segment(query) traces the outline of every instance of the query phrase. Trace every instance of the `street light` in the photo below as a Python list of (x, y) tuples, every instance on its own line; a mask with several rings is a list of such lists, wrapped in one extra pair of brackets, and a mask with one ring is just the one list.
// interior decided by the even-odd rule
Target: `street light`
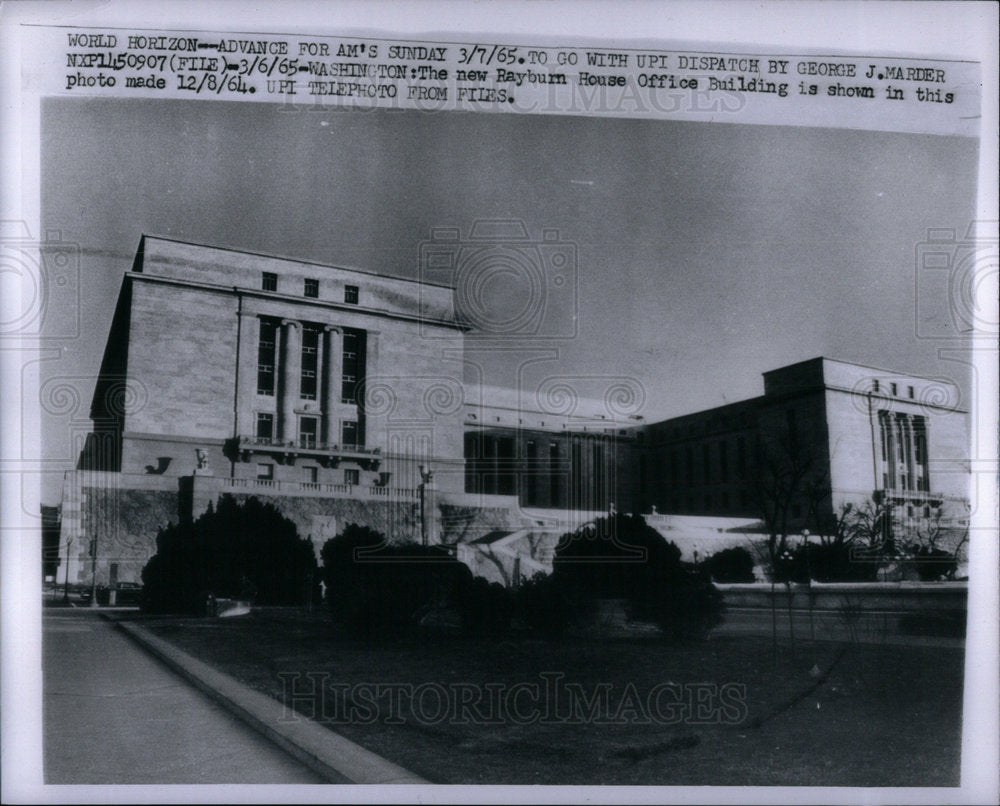
[(91, 608), (95, 608), (98, 606), (97, 599), (97, 579), (96, 575), (97, 553), (97, 535), (95, 531), (91, 544), (92, 566), (92, 585), (90, 605)]
[(69, 600), (68, 593), (68, 582), (70, 558), (70, 547), (73, 541), (72, 537), (67, 539), (66, 548), (66, 565), (64, 587), (64, 595), (63, 599), (67, 604)]
[(427, 497), (427, 488), (433, 478), (433, 471), (425, 465), (421, 464), (417, 466), (421, 478), (421, 482), (419, 486), (420, 496), (420, 507), (421, 535), (422, 545), (426, 547), (429, 543), (428, 526)]

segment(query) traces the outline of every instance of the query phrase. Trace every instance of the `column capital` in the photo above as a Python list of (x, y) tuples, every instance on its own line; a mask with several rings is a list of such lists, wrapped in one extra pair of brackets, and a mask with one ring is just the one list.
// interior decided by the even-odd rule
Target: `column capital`
[(340, 326), (328, 325), (323, 326), (323, 332), (335, 332), (341, 334), (343, 333), (343, 328)]
[(284, 326), (301, 327), (301, 323), (297, 320), (291, 319), (281, 319), (281, 325)]

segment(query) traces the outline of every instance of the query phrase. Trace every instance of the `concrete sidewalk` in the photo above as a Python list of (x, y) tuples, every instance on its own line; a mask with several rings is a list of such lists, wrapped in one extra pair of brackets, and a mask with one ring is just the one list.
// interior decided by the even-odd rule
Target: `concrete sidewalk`
[(45, 783), (114, 784), (153, 783), (347, 783), (416, 784), (428, 782), (316, 723), (288, 713), (281, 703), (202, 663), (132, 622), (112, 622), (95, 611), (49, 610), (44, 617)]
[(43, 613), (43, 777), (45, 784), (206, 784), (325, 783), (322, 777), (266, 740), (146, 654), (112, 625), (90, 610), (64, 610)]

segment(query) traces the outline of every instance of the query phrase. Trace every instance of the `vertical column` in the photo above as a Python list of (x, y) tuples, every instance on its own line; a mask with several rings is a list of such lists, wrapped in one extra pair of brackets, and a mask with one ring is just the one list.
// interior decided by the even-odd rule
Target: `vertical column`
[(238, 322), (237, 374), (234, 404), (235, 414), (235, 436), (250, 436), (254, 434), (253, 408), (257, 385), (257, 357), (259, 338), (259, 320), (255, 314), (243, 311), (239, 311)]
[(906, 489), (913, 490), (915, 489), (916, 470), (914, 460), (914, 437), (913, 418), (911, 414), (902, 415), (905, 446), (905, 454), (906, 476), (907, 480)]
[(278, 439), (285, 442), (294, 441), (296, 437), (296, 423), (295, 408), (299, 398), (301, 357), (301, 324), (293, 320), (281, 320), (281, 381), (278, 416)]
[[(385, 450), (387, 439), (386, 427), (381, 416), (372, 416), (365, 411), (363, 419), (359, 416), (359, 433), (358, 437), (359, 445), (369, 448), (381, 447)], [(378, 358), (379, 340), (379, 331), (367, 330), (365, 337), (365, 347), (366, 351), (364, 365), (364, 397), (368, 395), (367, 388), (369, 380), (374, 380), (378, 372), (379, 362)], [(429, 452), (433, 455), (433, 449)]]
[(878, 414), (879, 437), (881, 442), (879, 455), (880, 459), (880, 469), (882, 477), (882, 486), (887, 489), (891, 486), (891, 454), (889, 436), (887, 424), (887, 417), (883, 411)]
[(904, 489), (905, 459), (905, 449), (902, 416), (897, 414), (893, 418), (893, 427), (895, 447), (896, 479), (895, 489)]
[(343, 369), (342, 332), (338, 327), (328, 326), (324, 328), (323, 356), (322, 441), (328, 444), (339, 443), (337, 408), (340, 402)]

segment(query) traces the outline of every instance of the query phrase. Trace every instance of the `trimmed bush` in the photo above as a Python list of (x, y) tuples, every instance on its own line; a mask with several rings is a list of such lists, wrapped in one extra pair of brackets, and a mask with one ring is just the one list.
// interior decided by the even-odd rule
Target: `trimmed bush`
[(656, 623), (667, 637), (676, 638), (703, 635), (722, 620), (723, 605), (722, 598), (705, 574), (691, 570), (682, 563), (678, 546), (668, 542), (640, 516), (617, 514), (596, 521), (561, 539), (554, 560), (553, 584), (568, 596), (572, 616), (579, 616), (592, 606), (595, 599), (627, 599), (633, 618)]
[(310, 541), (299, 538), (295, 524), (282, 516), (276, 508), (252, 498), (239, 505), (231, 496), (223, 496), (215, 510), (211, 507), (198, 519), (190, 523), (167, 526), (157, 536), (157, 552), (143, 569), (142, 608), (148, 612), (204, 614), (209, 593), (218, 598), (248, 599), (262, 605), (301, 605), (313, 596), (318, 580), (314, 553)]
[(921, 581), (934, 581), (953, 578), (957, 570), (957, 561), (954, 555), (947, 551), (932, 547), (922, 546), (913, 553), (913, 561), (918, 575)]
[(754, 559), (748, 550), (742, 547), (733, 547), (718, 551), (703, 562), (702, 567), (716, 583), (749, 583), (755, 581), (754, 572)]
[(334, 618), (354, 635), (368, 640), (399, 637), (416, 631), (424, 617), (436, 610), (451, 608), (460, 611), (463, 603), (469, 601), (472, 582), (471, 570), (451, 556), (445, 547), (408, 544), (389, 546), (379, 533), (351, 524), (341, 534), (328, 541), (321, 550), (328, 599)]
[(795, 553), (796, 581), (806, 582), (810, 578), (820, 582), (876, 582), (880, 565), (881, 555), (866, 556), (860, 547), (854, 547), (846, 543), (833, 543), (821, 544), (811, 543), (806, 546), (799, 546)]

